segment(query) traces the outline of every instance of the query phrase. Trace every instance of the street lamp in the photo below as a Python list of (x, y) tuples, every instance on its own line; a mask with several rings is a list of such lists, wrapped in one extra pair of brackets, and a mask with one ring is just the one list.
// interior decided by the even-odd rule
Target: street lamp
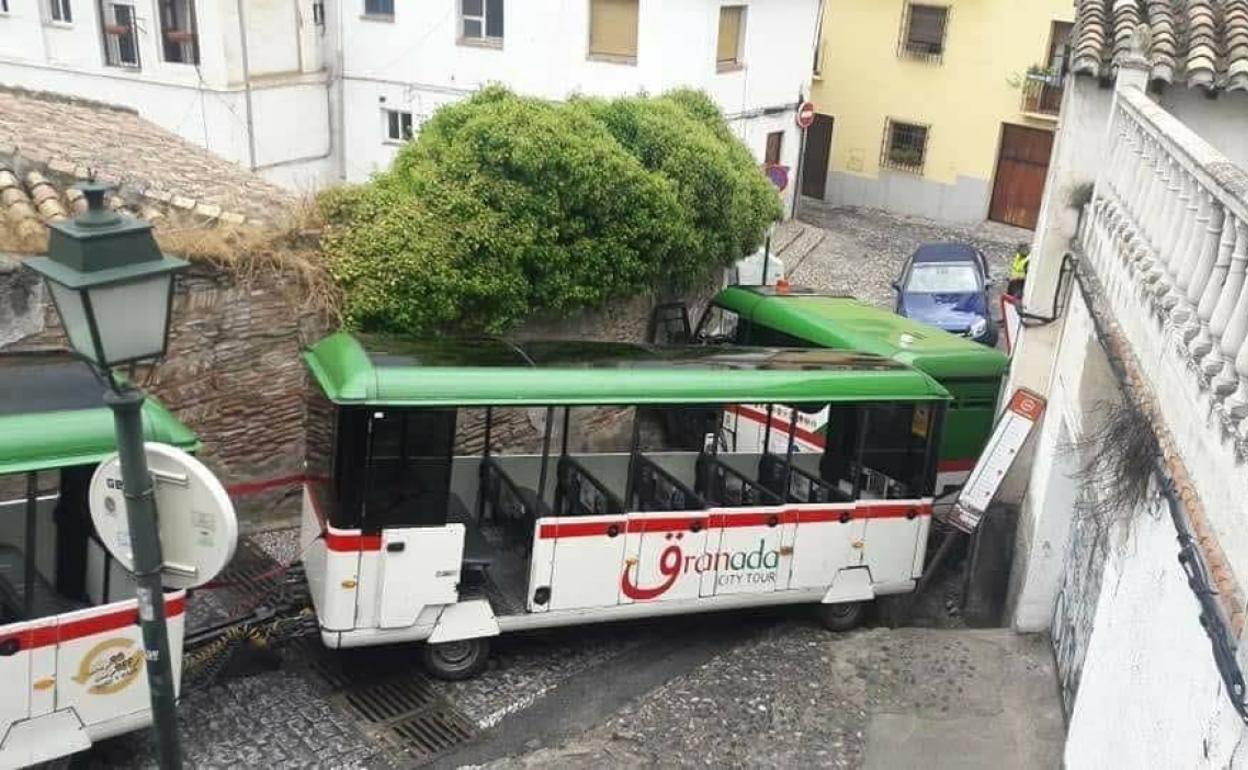
[(79, 185), (88, 202), (88, 211), (70, 221), (51, 223), (47, 257), (28, 258), (24, 264), (45, 279), (72, 349), (106, 378), (111, 389), (104, 398), (113, 411), (134, 563), (139, 620), (142, 630), (155, 731), (161, 768), (180, 768), (182, 764), (177, 732), (175, 700), (161, 577), (163, 562), (152, 483), (146, 459), (141, 411), (145, 396), (136, 386), (113, 375), (114, 367), (154, 361), (165, 354), (170, 322), (174, 274), (188, 266), (185, 261), (161, 255), (148, 223), (119, 215), (105, 207), (106, 185), (91, 183)]

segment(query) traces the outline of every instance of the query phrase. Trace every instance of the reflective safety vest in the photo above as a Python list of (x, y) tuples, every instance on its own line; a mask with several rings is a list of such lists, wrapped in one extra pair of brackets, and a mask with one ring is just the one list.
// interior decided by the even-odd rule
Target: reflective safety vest
[(1025, 254), (1018, 252), (1014, 257), (1011, 264), (1009, 276), (1010, 280), (1022, 280), (1026, 278), (1030, 258), (1030, 254)]

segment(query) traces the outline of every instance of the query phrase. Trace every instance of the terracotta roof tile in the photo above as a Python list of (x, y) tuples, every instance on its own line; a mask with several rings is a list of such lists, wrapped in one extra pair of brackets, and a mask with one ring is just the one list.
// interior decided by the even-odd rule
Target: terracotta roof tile
[(81, 194), (70, 185), (91, 178), (116, 185), (118, 194), (109, 201), (114, 208), (149, 219), (167, 218), (176, 209), (179, 218), (208, 223), (212, 221), (266, 223), (283, 218), (295, 200), (287, 191), (144, 120), (133, 111), (97, 103), (0, 87), (0, 223), (27, 232), (82, 211)]
[(1071, 65), (1073, 72), (1101, 77), (1113, 77), (1120, 60), (1129, 53), (1137, 26), (1144, 24), (1150, 34), (1148, 53), (1152, 79), (1167, 83), (1182, 82), (1189, 86), (1207, 89), (1248, 90), (1248, 0), (1076, 0), (1076, 31), (1073, 39)]

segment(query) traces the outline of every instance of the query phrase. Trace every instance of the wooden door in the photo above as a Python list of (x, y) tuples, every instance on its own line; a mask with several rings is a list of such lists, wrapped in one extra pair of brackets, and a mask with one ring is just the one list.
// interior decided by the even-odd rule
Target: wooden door
[(825, 192), (834, 120), (830, 115), (816, 114), (814, 121), (807, 130), (806, 143), (802, 171), (801, 193), (805, 196), (821, 199), (825, 199)]
[(1053, 141), (1053, 132), (1008, 124), (1003, 124), (996, 176), (988, 219), (1029, 229), (1035, 229), (1039, 213)]

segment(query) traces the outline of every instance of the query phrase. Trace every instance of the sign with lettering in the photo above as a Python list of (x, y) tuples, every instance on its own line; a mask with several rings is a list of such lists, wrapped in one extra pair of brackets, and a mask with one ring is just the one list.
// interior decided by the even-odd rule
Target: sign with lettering
[(974, 531), (992, 501), (1025, 442), (1042, 416), (1046, 405), (1044, 397), (1020, 387), (1013, 394), (1006, 408), (999, 419), (990, 438), (953, 506), (941, 517), (949, 524), (969, 533)]

